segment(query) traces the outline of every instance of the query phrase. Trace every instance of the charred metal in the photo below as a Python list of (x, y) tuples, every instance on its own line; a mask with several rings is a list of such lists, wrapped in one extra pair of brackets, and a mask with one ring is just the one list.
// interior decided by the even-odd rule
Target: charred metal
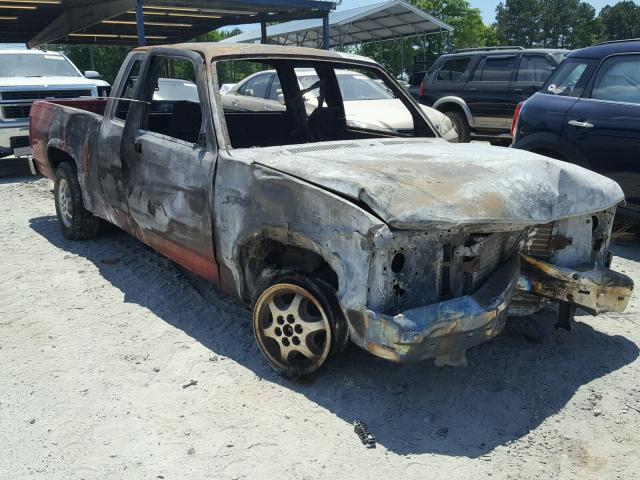
[[(610, 270), (609, 240), (616, 208), (624, 199), (617, 183), (577, 166), (525, 152), (473, 144), (449, 144), (439, 137), (414, 100), (371, 60), (330, 52), (269, 46), (190, 44), (137, 50), (129, 56), (114, 85), (114, 91), (124, 91), (133, 62), (141, 62), (140, 79), (154, 71), (153, 56), (179, 57), (193, 63), (202, 117), (201, 128), (186, 142), (142, 129), (153, 88), (137, 84), (127, 116), (120, 120), (116, 97), (104, 103), (40, 102), (34, 105), (31, 128), (37, 170), (52, 178), (63, 161), (75, 164), (85, 209), (94, 215), (120, 226), (178, 263), (214, 283), (244, 303), (272, 305), (264, 296), (274, 279), (286, 276), (291, 292), (318, 292), (312, 303), (323, 313), (322, 299), (330, 297), (323, 320), (333, 328), (327, 331), (327, 341), (342, 344), (346, 337), (373, 354), (398, 362), (437, 358), (439, 363), (463, 363), (465, 350), (500, 334), (508, 316), (529, 315), (551, 301), (597, 313), (625, 310), (634, 284), (628, 277)], [(243, 137), (232, 127), (259, 117), (227, 112), (222, 107), (216, 70), (218, 61), (232, 58), (262, 61), (277, 66), (288, 111), (278, 122), (301, 122), (306, 112), (293, 70), (300, 65), (317, 69), (328, 106), (316, 119), (324, 136), (320, 141), (316, 134), (287, 137), (289, 142), (270, 146), (250, 144), (253, 148), (235, 148), (231, 140)], [(359, 131), (346, 125), (333, 68), (368, 68), (390, 83), (390, 88), (412, 113), (416, 128), (412, 136)], [(327, 130), (322, 122), (332, 115), (341, 126)], [(262, 342), (275, 343), (279, 326), (272, 329)], [(300, 277), (320, 281), (303, 290)], [(286, 353), (295, 348), (285, 339)]]

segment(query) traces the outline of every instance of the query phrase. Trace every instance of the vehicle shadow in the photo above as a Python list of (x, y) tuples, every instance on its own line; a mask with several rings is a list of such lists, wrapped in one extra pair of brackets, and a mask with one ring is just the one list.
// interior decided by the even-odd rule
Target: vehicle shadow
[(529, 318), (512, 320), (503, 335), (468, 352), (469, 366), (465, 368), (436, 368), (431, 361), (407, 365), (397, 365), (377, 358), (355, 347), (329, 361), (325, 368), (312, 379), (305, 382), (291, 382), (276, 375), (263, 362), (253, 341), (248, 312), (218, 291), (193, 277), (126, 234), (115, 232), (93, 241), (71, 242), (61, 236), (54, 216), (32, 218), (30, 225), (35, 232), (66, 252), (84, 257), (96, 265), (103, 277), (123, 293), (125, 301), (146, 307), (161, 319), (182, 330), (216, 354), (231, 358), (254, 372), (258, 377), (294, 390), (349, 423), (357, 419), (367, 423), (381, 445), (398, 454), (433, 453), (455, 456), (479, 457), (522, 437), (563, 408), (579, 388), (632, 362), (638, 357), (638, 346), (624, 337), (607, 335), (580, 321), (576, 323), (572, 332), (554, 331), (552, 312), (543, 312)]
[(7, 174), (5, 177), (0, 170), (0, 185), (10, 184), (25, 183), (34, 183), (44, 178), (40, 176), (28, 175), (24, 173), (20, 173), (19, 175)]
[(32, 176), (28, 161), (26, 158), (4, 157), (0, 159), (0, 179), (7, 177), (11, 177), (14, 181), (18, 181), (22, 180), (22, 177)]
[(632, 241), (626, 244), (612, 244), (610, 249), (614, 255), (629, 260), (636, 261), (640, 261), (640, 239), (634, 238)]

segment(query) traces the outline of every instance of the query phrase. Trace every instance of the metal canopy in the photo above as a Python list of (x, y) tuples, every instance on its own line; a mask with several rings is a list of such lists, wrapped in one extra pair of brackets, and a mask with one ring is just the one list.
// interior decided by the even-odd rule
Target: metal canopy
[[(136, 18), (137, 0), (0, 0), (0, 42), (27, 43), (32, 48), (48, 43), (139, 45)], [(268, 22), (280, 22), (295, 19), (324, 18), (335, 6), (334, 2), (317, 0), (143, 0), (144, 31), (147, 44), (166, 44), (186, 41), (224, 26)]]
[[(424, 11), (402, 0), (394, 0), (329, 14), (330, 38), (330, 47), (334, 47), (415, 36), (420, 36), (453, 31), (453, 27), (430, 15)], [(288, 22), (267, 27), (266, 37), (270, 44), (292, 45), (316, 47), (322, 45), (322, 21), (315, 19)], [(251, 43), (261, 39), (261, 30), (252, 30), (224, 40), (224, 42), (239, 43)]]

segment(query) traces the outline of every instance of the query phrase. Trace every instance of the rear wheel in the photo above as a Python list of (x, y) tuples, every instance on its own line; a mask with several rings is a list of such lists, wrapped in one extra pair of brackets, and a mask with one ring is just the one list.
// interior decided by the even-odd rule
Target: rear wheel
[(452, 122), (458, 134), (458, 143), (469, 143), (471, 140), (471, 130), (466, 118), (462, 112), (451, 110), (444, 113)]
[(74, 165), (68, 162), (62, 162), (56, 170), (54, 192), (56, 211), (62, 233), (67, 238), (73, 240), (83, 240), (95, 238), (99, 230), (100, 220), (84, 208), (81, 189), (78, 180), (76, 170)]
[(255, 303), (253, 311), (253, 331), (262, 354), (272, 368), (279, 373), (288, 377), (298, 377), (311, 374), (320, 368), (332, 353), (339, 353), (345, 346), (347, 339), (347, 327), (341, 313), (335, 310), (333, 294), (322, 281), (300, 275), (280, 274), (274, 276), (268, 287), (262, 291)]

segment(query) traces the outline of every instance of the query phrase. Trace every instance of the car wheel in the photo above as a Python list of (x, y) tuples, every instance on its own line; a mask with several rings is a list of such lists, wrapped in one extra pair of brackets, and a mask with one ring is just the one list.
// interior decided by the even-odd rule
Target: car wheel
[(84, 208), (81, 188), (78, 181), (75, 166), (68, 162), (64, 162), (57, 168), (55, 176), (54, 194), (56, 211), (62, 233), (64, 237), (73, 240), (84, 240), (94, 238), (98, 235), (100, 220)]
[(270, 366), (278, 373), (287, 377), (295, 378), (311, 374), (320, 368), (331, 354), (338, 353), (344, 349), (348, 338), (346, 324), (341, 313), (335, 309), (336, 300), (332, 289), (320, 280), (296, 274), (276, 273), (254, 303), (252, 324), (258, 347)]
[(468, 123), (465, 117), (461, 112), (455, 111), (445, 111), (445, 115), (450, 118), (457, 132), (458, 136), (458, 143), (469, 143), (471, 140), (471, 131)]

